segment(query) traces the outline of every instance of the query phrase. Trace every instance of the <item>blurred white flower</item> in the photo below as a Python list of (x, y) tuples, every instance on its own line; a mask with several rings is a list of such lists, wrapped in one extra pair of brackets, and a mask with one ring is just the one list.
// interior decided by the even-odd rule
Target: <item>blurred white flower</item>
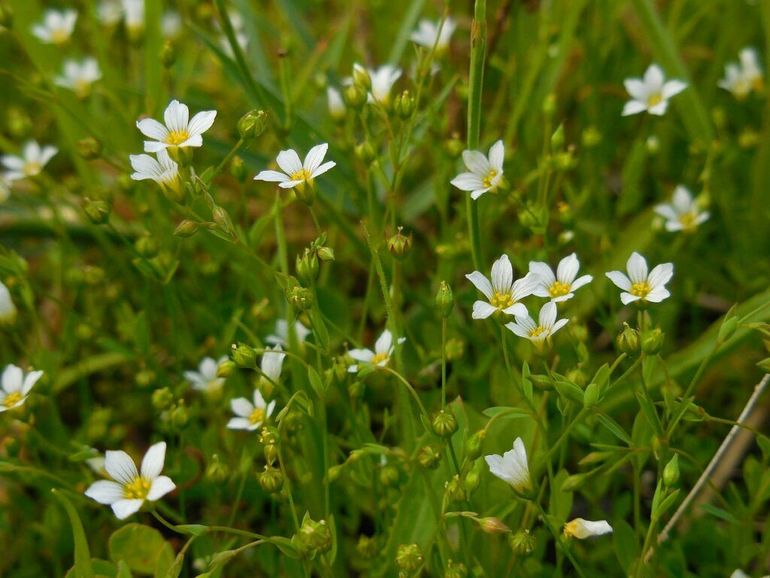
[(740, 569), (736, 569), (730, 576), (730, 578), (750, 578), (747, 574)]
[(560, 261), (555, 276), (549, 265), (543, 262), (529, 262), (529, 271), (538, 278), (538, 284), (533, 293), (539, 297), (549, 298), (554, 302), (562, 302), (572, 298), (576, 290), (592, 281), (592, 275), (584, 275), (576, 279), (580, 266), (577, 254), (573, 253)]
[(42, 376), (44, 372), (42, 370), (32, 371), (25, 374), (21, 368), (13, 364), (9, 364), (5, 368), (0, 379), (0, 412), (13, 409), (22, 405), (26, 400), (32, 388)]
[(7, 286), (0, 280), (0, 325), (13, 323), (17, 315), (17, 310)]
[(121, 20), (123, 13), (123, 8), (120, 0), (102, 0), (97, 7), (97, 16), (100, 22), (105, 26), (114, 26)]
[(584, 539), (589, 537), (598, 536), (614, 532), (607, 520), (595, 521), (586, 520), (581, 518), (577, 518), (565, 523), (563, 530), (564, 536), (570, 538)]
[(484, 294), (488, 301), (477, 300), (473, 306), (472, 319), (484, 319), (498, 311), (511, 315), (526, 315), (527, 311), (524, 305), (519, 301), (533, 293), (538, 283), (538, 277), (529, 273), (523, 278), (513, 281), (513, 268), (507, 255), (503, 254), (500, 258), (493, 263), (491, 270), (491, 281), (478, 270), (466, 275), (476, 288)]
[(162, 17), (161, 26), (162, 33), (165, 38), (173, 40), (180, 35), (182, 28), (182, 20), (180, 14), (175, 11), (171, 10), (165, 12)]
[(210, 393), (214, 393), (220, 390), (225, 382), (225, 379), (217, 376), (218, 365), (229, 358), (224, 356), (216, 360), (210, 357), (204, 357), (200, 362), (197, 371), (188, 370), (184, 372), (184, 376), (193, 389)]
[(523, 494), (532, 488), (528, 465), (526, 449), (521, 438), (517, 437), (513, 444), (513, 448), (505, 453), (501, 456), (496, 454), (485, 456), (485, 460), (492, 474), (512, 486), (515, 491)]
[(231, 418), (226, 426), (230, 429), (254, 431), (260, 427), (272, 413), (277, 402), (272, 401), (267, 405), (259, 390), (255, 389), (253, 396), (254, 403), (253, 404), (247, 399), (242, 397), (231, 400), (231, 408), (236, 417)]
[(488, 191), (495, 191), (501, 183), (503, 174), (504, 146), (502, 140), (498, 140), (490, 147), (488, 157), (479, 151), (465, 150), (462, 154), (464, 163), (469, 172), (461, 173), (452, 180), (451, 184), (463, 191), (471, 192), (471, 198), (475, 200)]
[(171, 159), (166, 149), (161, 149), (156, 152), (157, 159), (147, 154), (134, 155), (130, 155), (130, 159), (131, 165), (134, 171), (131, 175), (131, 179), (139, 181), (144, 180), (153, 180), (164, 188), (168, 189), (176, 193), (181, 191), (182, 183), (179, 174), (178, 165), (175, 161)]
[(344, 118), (346, 112), (346, 108), (342, 97), (339, 91), (335, 88), (331, 86), (327, 86), (327, 92), (328, 110), (333, 119), (338, 120)]
[(665, 288), (665, 284), (672, 278), (674, 268), (672, 263), (659, 264), (648, 273), (648, 267), (645, 258), (634, 251), (628, 260), (626, 265), (628, 276), (619, 271), (606, 272), (606, 276), (618, 287), (623, 290), (621, 294), (621, 300), (624, 305), (635, 301), (641, 301), (657, 303), (662, 301), (670, 296), (670, 292)]
[(110, 505), (117, 518), (123, 520), (138, 511), (145, 501), (156, 501), (176, 488), (170, 477), (160, 475), (164, 465), (166, 448), (166, 442), (160, 442), (150, 446), (141, 463), (141, 471), (138, 471), (132, 458), (125, 451), (106, 451), (105, 456), (104, 469), (114, 481), (102, 480), (95, 482), (85, 491), (85, 495), (101, 504)]
[(305, 157), (304, 162), (300, 161), (297, 152), (292, 149), (280, 151), (276, 161), (283, 173), (272, 170), (264, 170), (254, 177), (254, 180), (270, 182), (278, 182), (280, 188), (293, 188), (299, 185), (308, 185), (312, 186), (314, 179), (332, 168), (337, 164), (333, 161), (323, 163), (328, 147), (328, 143), (322, 143), (311, 148)]
[(680, 185), (676, 187), (672, 198), (672, 202), (668, 204), (660, 204), (655, 207), (654, 211), (666, 220), (665, 226), (666, 230), (671, 232), (680, 231), (692, 231), (709, 218), (710, 214), (709, 212), (701, 210), (686, 187)]
[(96, 59), (90, 57), (79, 61), (69, 59), (65, 61), (62, 75), (56, 77), (54, 82), (58, 85), (72, 90), (80, 98), (84, 98), (90, 94), (91, 85), (100, 79), (102, 75)]
[(528, 312), (524, 315), (515, 315), (515, 322), (510, 322), (504, 326), (518, 336), (529, 340), (539, 348), (555, 333), (567, 323), (568, 319), (561, 319), (557, 320), (557, 307), (555, 302), (551, 301), (544, 304), (540, 310), (537, 323), (531, 318)]
[(260, 368), (262, 372), (267, 378), (273, 382), (277, 382), (279, 380), (282, 370), (282, 365), (286, 355), (283, 351), (281, 345), (278, 345), (273, 348), (268, 348), (263, 355), (261, 361)]
[(400, 77), (402, 73), (401, 69), (392, 65), (387, 64), (375, 69), (364, 69), (360, 64), (354, 64), (354, 68), (365, 70), (371, 81), (371, 86), (368, 97), (368, 103), (377, 102), (387, 107), (390, 100), (390, 93), (394, 84)]
[[(277, 345), (287, 345), (289, 340), (288, 331), (288, 323), (285, 319), (276, 320), (274, 333), (267, 336), (265, 340), (268, 344)], [(311, 332), (308, 328), (305, 327), (298, 319), (294, 324), (294, 329), (299, 341), (303, 342)]]
[(435, 22), (423, 19), (419, 22), (417, 30), (412, 33), (410, 38), (413, 42), (430, 50), (435, 47), (436, 52), (442, 52), (446, 50), (449, 44), (449, 41), (456, 27), (455, 21), (451, 17), (447, 17), (441, 26), (441, 21)]
[(47, 10), (44, 14), (42, 23), (35, 24), (32, 28), (32, 34), (45, 43), (61, 45), (68, 41), (74, 29), (79, 14), (74, 9), (60, 11), (56, 10)]
[(144, 0), (122, 0), (122, 4), (125, 21), (125, 25), (130, 35), (137, 35), (144, 29), (145, 11), (145, 4)]
[[(243, 20), (239, 12), (233, 11), (229, 11), (228, 15), (236, 38), (236, 42), (243, 51), (247, 50), (249, 39), (244, 30)], [(222, 30), (218, 19), (214, 24), (215, 28), (221, 32), (221, 36), (219, 40), (221, 49), (231, 58), (234, 56), (231, 46), (228, 39)]]
[(745, 98), (753, 90), (759, 92), (763, 90), (763, 74), (756, 51), (752, 48), (744, 48), (739, 55), (739, 63), (730, 63), (725, 66), (725, 77), (718, 82), (718, 86), (731, 92), (736, 98), (741, 99)]
[(5, 155), (2, 158), (2, 163), (8, 171), (4, 174), (5, 178), (11, 181), (38, 175), (53, 156), (57, 154), (58, 150), (55, 146), (47, 145), (42, 147), (35, 141), (28, 141), (24, 146), (22, 150), (21, 156)]
[(202, 111), (197, 113), (190, 120), (188, 107), (177, 100), (172, 100), (164, 112), (164, 118), (165, 126), (156, 120), (147, 118), (137, 121), (137, 128), (146, 136), (154, 140), (144, 142), (144, 152), (155, 152), (170, 147), (202, 147), (202, 134), (211, 127), (217, 114), (217, 110)]
[(657, 64), (652, 64), (647, 69), (642, 79), (634, 78), (626, 79), (623, 84), (632, 99), (625, 104), (622, 114), (624, 116), (632, 115), (646, 111), (650, 114), (661, 116), (667, 111), (668, 100), (688, 87), (684, 82), (675, 79), (667, 81), (661, 68)]
[[(387, 365), (395, 349), (392, 333), (386, 328), (375, 342), (374, 351), (368, 349), (362, 348), (353, 349), (348, 351), (349, 356), (360, 363), (383, 367)], [(359, 369), (359, 365), (354, 364), (348, 367), (348, 371), (355, 374)], [(407, 340), (403, 337), (397, 339), (396, 343), (400, 345)]]

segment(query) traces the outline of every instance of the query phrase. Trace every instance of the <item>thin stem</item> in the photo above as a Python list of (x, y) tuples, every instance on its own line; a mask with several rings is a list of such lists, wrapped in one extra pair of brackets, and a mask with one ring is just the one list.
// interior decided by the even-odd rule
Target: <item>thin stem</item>
[(441, 329), (442, 333), (441, 358), (441, 377), (442, 381), (441, 390), (441, 402), (442, 410), (446, 405), (446, 344), (447, 322), (446, 317), (442, 317), (442, 324)]

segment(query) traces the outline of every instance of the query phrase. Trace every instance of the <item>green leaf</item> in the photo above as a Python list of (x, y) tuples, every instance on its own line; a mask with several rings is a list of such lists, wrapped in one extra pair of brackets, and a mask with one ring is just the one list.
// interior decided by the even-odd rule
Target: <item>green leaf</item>
[(94, 574), (88, 544), (83, 527), (77, 512), (69, 500), (60, 490), (52, 489), (51, 491), (64, 508), (68, 516), (73, 534), (75, 554), (75, 560), (74, 569), (78, 578), (93, 578)]
[(711, 515), (730, 523), (735, 525), (739, 525), (740, 521), (731, 513), (723, 509), (708, 503), (700, 504), (701, 509)]
[(556, 379), (552, 382), (554, 387), (563, 399), (572, 401), (582, 406), (584, 394), (583, 390), (577, 385), (569, 381)]
[(613, 538), (616, 555), (621, 566), (628, 575), (635, 561), (640, 556), (640, 546), (636, 535), (633, 529), (628, 523), (621, 519), (613, 522)]
[(485, 409), (482, 413), (488, 417), (493, 417), (497, 415), (503, 414), (507, 416), (514, 417), (530, 417), (530, 413), (526, 410), (520, 408), (512, 407), (497, 406)]
[(623, 428), (613, 419), (607, 415), (599, 413), (596, 416), (599, 422), (614, 435), (622, 441), (630, 446), (633, 444), (631, 438)]
[(308, 378), (311, 386), (318, 397), (322, 399), (325, 398), (326, 388), (321, 377), (318, 373), (312, 366), (308, 366)]
[(125, 561), (133, 572), (158, 576), (164, 576), (172, 565), (174, 561), (174, 553), (172, 548), (164, 539), (160, 532), (151, 527), (136, 523), (131, 523), (115, 531), (110, 537), (108, 545), (111, 560), (117, 562), (121, 560)]

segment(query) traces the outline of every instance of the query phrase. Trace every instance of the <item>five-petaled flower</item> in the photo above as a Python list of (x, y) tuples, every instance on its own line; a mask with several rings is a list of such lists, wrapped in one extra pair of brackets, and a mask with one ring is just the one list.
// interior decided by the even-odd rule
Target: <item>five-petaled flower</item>
[(225, 379), (217, 376), (219, 364), (228, 359), (225, 355), (217, 360), (210, 357), (205, 357), (199, 362), (198, 371), (189, 370), (184, 372), (184, 376), (193, 389), (210, 393), (215, 393), (219, 391), (225, 383)]
[(471, 192), (471, 198), (475, 200), (487, 192), (494, 192), (501, 185), (503, 174), (504, 149), (503, 140), (498, 140), (490, 147), (488, 157), (479, 151), (471, 150), (465, 150), (462, 154), (464, 163), (469, 171), (461, 173), (452, 180), (451, 184), (461, 190)]
[(756, 51), (752, 48), (744, 48), (739, 55), (739, 63), (730, 63), (725, 66), (725, 77), (718, 82), (719, 87), (729, 91), (739, 100), (747, 97), (751, 91), (762, 92), (764, 83), (763, 74)]
[(537, 322), (527, 313), (515, 316), (515, 322), (510, 322), (504, 326), (518, 336), (529, 340), (539, 348), (567, 323), (568, 319), (561, 319), (557, 320), (557, 307), (555, 302), (549, 301), (540, 308)]
[(36, 24), (32, 27), (32, 34), (45, 43), (60, 45), (68, 41), (72, 34), (79, 14), (74, 10), (66, 10), (62, 11), (54, 10), (47, 10), (44, 15), (42, 23)]
[(13, 364), (6, 366), (0, 378), (0, 412), (13, 409), (22, 405), (26, 400), (32, 388), (43, 375), (43, 370), (31, 371), (25, 375), (23, 369)]
[(254, 389), (253, 403), (243, 397), (237, 398), (231, 400), (231, 408), (236, 417), (231, 418), (227, 424), (227, 428), (237, 430), (244, 430), (253, 431), (258, 429), (272, 414), (276, 404), (275, 399), (267, 404), (262, 395), (258, 389)]
[(657, 64), (652, 64), (647, 69), (642, 79), (635, 78), (625, 79), (624, 85), (632, 99), (625, 104), (622, 114), (624, 116), (632, 115), (646, 111), (650, 114), (661, 116), (667, 111), (668, 100), (688, 87), (684, 82), (674, 79), (666, 81), (662, 70)]
[(526, 307), (520, 301), (534, 292), (538, 282), (538, 278), (530, 273), (514, 282), (513, 275), (513, 268), (507, 255), (503, 254), (500, 258), (493, 263), (491, 271), (491, 281), (478, 270), (466, 275), (476, 288), (484, 294), (488, 301), (476, 300), (473, 306), (472, 319), (484, 319), (499, 311), (511, 315), (527, 315)]
[(159, 442), (150, 447), (143, 458), (139, 472), (132, 458), (125, 451), (107, 451), (105, 455), (104, 468), (113, 481), (107, 480), (96, 481), (86, 490), (85, 495), (101, 504), (110, 505), (117, 518), (123, 520), (138, 511), (145, 501), (156, 501), (176, 488), (175, 483), (167, 476), (160, 475), (164, 465), (166, 448), (166, 442)]
[(523, 442), (521, 438), (517, 437), (513, 444), (513, 448), (505, 453), (501, 456), (496, 454), (485, 456), (485, 460), (492, 474), (510, 485), (517, 493), (525, 493), (532, 489), (526, 450)]
[(624, 305), (635, 301), (640, 301), (658, 303), (670, 296), (670, 292), (665, 288), (665, 284), (672, 278), (674, 269), (672, 263), (659, 264), (648, 273), (648, 266), (644, 257), (634, 251), (626, 263), (627, 275), (619, 271), (606, 272), (606, 276), (618, 287), (623, 290), (621, 294), (621, 300)]
[(54, 146), (48, 145), (41, 147), (36, 141), (32, 140), (26, 143), (22, 150), (21, 156), (9, 155), (2, 156), (2, 164), (8, 169), (4, 176), (10, 181), (17, 180), (27, 177), (33, 177), (41, 173), (41, 172), (50, 159), (58, 153), (58, 149)]
[[(374, 366), (383, 367), (387, 365), (395, 349), (392, 333), (386, 328), (375, 342), (374, 351), (368, 349), (362, 348), (353, 349), (348, 351), (348, 355), (353, 359), (361, 363), (368, 364)], [(354, 364), (348, 367), (348, 371), (355, 374), (359, 369), (359, 365)], [(405, 342), (406, 338), (402, 337), (395, 341), (399, 345)]]
[(676, 187), (672, 198), (672, 202), (657, 205), (654, 209), (656, 213), (666, 220), (665, 225), (666, 230), (671, 232), (680, 231), (691, 232), (709, 218), (710, 214), (706, 211), (702, 211), (687, 188), (681, 185)]
[(442, 22), (434, 22), (424, 19), (419, 22), (418, 27), (411, 35), (411, 39), (414, 43), (424, 47), (430, 50), (435, 49), (437, 53), (441, 53), (445, 51), (449, 45), (449, 41), (456, 27), (455, 21), (450, 16)]
[(305, 157), (304, 162), (300, 161), (298, 154), (292, 149), (279, 151), (276, 161), (283, 172), (272, 170), (264, 170), (255, 176), (254, 180), (279, 183), (280, 188), (292, 188), (302, 185), (312, 186), (315, 178), (328, 171), (337, 164), (333, 161), (322, 162), (328, 149), (328, 143), (322, 143), (311, 148)]
[(562, 302), (572, 298), (576, 290), (592, 281), (592, 275), (584, 275), (576, 279), (580, 266), (577, 254), (573, 253), (560, 261), (555, 275), (549, 265), (543, 262), (529, 262), (529, 271), (538, 278), (538, 283), (533, 293), (539, 297), (549, 298), (554, 302)]
[(88, 96), (90, 92), (92, 84), (101, 78), (101, 72), (96, 59), (90, 57), (79, 61), (70, 59), (65, 61), (62, 75), (56, 77), (55, 82), (57, 85), (72, 90), (80, 98), (84, 98)]
[(606, 520), (594, 521), (586, 520), (579, 517), (568, 522), (564, 525), (563, 532), (564, 536), (570, 538), (584, 539), (589, 537), (605, 535), (614, 531)]
[(147, 118), (137, 121), (137, 128), (146, 136), (152, 139), (144, 142), (144, 152), (156, 152), (169, 147), (202, 147), (202, 134), (211, 127), (217, 114), (217, 110), (202, 111), (189, 118), (189, 108), (184, 104), (176, 100), (172, 100), (164, 112), (164, 119), (165, 125), (154, 119)]

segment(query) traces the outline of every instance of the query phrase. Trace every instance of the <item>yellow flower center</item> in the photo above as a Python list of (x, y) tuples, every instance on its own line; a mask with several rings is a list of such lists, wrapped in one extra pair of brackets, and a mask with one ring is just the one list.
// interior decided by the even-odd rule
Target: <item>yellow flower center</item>
[(37, 162), (33, 161), (29, 161), (24, 164), (23, 171), (25, 175), (29, 177), (37, 175), (41, 172), (42, 168), (41, 164)]
[(51, 30), (51, 41), (56, 44), (62, 44), (66, 42), (69, 38), (69, 31), (63, 28), (60, 28)]
[(574, 520), (569, 522), (564, 525), (563, 533), (565, 537), (577, 537), (579, 529), (579, 525), (576, 520)]
[(80, 79), (74, 80), (73, 86), (74, 92), (81, 98), (83, 98), (89, 94), (90, 90), (91, 83), (87, 81)]
[(254, 425), (264, 422), (265, 416), (265, 410), (262, 408), (255, 408), (249, 416), (249, 422)]
[(20, 392), (13, 392), (8, 394), (2, 404), (7, 408), (11, 408), (18, 404), (24, 398)]
[(178, 131), (170, 131), (166, 138), (166, 143), (172, 145), (178, 145), (184, 142), (190, 138), (189, 132), (186, 130), (182, 130)]
[(378, 353), (372, 358), (371, 363), (375, 365), (377, 365), (383, 362), (383, 361), (387, 362), (389, 358), (389, 354), (385, 352), (380, 352), (382, 353)]
[(310, 172), (303, 168), (290, 175), (290, 178), (295, 181), (311, 181), (311, 176)]
[(539, 337), (540, 336), (544, 333), (546, 332), (546, 328), (542, 326), (538, 326), (529, 333), (530, 337), (535, 338)]
[(142, 477), (138, 477), (123, 487), (124, 499), (145, 499), (152, 485), (151, 481)]
[(557, 297), (565, 295), (570, 292), (570, 285), (559, 281), (555, 281), (549, 288), (549, 293), (551, 297)]
[(647, 103), (648, 108), (651, 108), (661, 103), (663, 100), (662, 94), (658, 93), (655, 93), (648, 96)]
[(641, 282), (633, 283), (631, 287), (630, 294), (639, 297), (643, 299), (650, 293), (651, 289), (650, 284), (646, 281)]
[(509, 293), (495, 292), (492, 297), (490, 301), (491, 305), (499, 309), (505, 309), (513, 305), (514, 301), (512, 295)]
[(697, 214), (691, 211), (692, 212), (685, 213), (679, 216), (679, 221), (684, 229), (692, 229), (696, 226)]
[(482, 183), (485, 188), (491, 188), (493, 185), (494, 179), (497, 177), (498, 173), (495, 169), (491, 169), (487, 174), (482, 180)]

